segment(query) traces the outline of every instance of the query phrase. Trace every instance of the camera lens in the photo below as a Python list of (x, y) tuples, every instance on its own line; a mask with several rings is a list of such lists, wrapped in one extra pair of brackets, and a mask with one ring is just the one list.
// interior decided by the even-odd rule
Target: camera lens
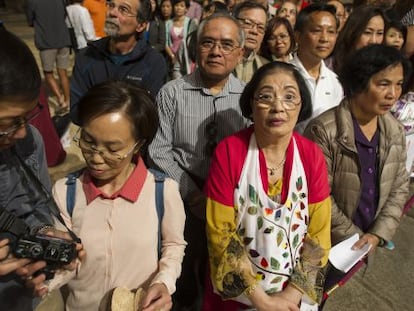
[(43, 252), (43, 250), (41, 246), (39, 245), (35, 245), (30, 248), (30, 253), (33, 258), (36, 258), (40, 256)]

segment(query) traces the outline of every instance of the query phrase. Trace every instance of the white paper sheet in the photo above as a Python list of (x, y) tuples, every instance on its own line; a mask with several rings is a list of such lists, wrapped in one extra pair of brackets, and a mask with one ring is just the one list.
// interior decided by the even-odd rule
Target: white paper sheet
[(363, 245), (365, 246), (358, 250), (352, 250), (351, 248), (359, 239), (359, 234), (355, 234), (349, 238), (339, 243), (332, 248), (329, 255), (329, 260), (334, 267), (346, 273), (361, 259), (367, 254), (371, 247), (370, 244)]

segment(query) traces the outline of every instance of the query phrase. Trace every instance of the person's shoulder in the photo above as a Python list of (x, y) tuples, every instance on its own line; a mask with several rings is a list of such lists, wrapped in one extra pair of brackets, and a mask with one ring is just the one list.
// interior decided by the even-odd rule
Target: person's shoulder
[(307, 166), (311, 167), (315, 165), (320, 161), (324, 161), (324, 156), (322, 151), (318, 145), (313, 141), (303, 136), (298, 133), (294, 133), (295, 140), (297, 144), (303, 162), (307, 164)]
[(180, 93), (185, 92), (185, 86), (189, 86), (191, 84), (189, 79), (188, 76), (183, 76), (185, 77), (182, 77), (175, 79), (169, 81), (161, 87), (160, 92), (174, 93), (178, 92)]
[(397, 134), (399, 137), (401, 133), (404, 133), (404, 127), (402, 123), (398, 120), (390, 113), (387, 113), (379, 117), (381, 121), (382, 120), (383, 120), (384, 126), (387, 127), (391, 134), (393, 135)]
[(268, 59), (260, 55), (256, 54), (255, 57), (260, 63), (260, 64), (264, 65), (270, 62)]
[(106, 53), (106, 48), (110, 39), (109, 37), (104, 37), (94, 41), (88, 42), (87, 47), (84, 48), (79, 51), (76, 56), (76, 62), (80, 61), (80, 60), (92, 58), (93, 59), (102, 59)]
[(229, 77), (229, 81), (232, 93), (233, 92), (242, 93), (247, 83), (238, 78), (232, 73), (230, 73)]
[[(161, 54), (161, 53), (154, 49), (147, 41), (143, 39), (139, 39), (137, 43), (134, 48), (134, 52), (133, 50), (134, 56), (131, 58), (135, 58), (137, 62), (139, 62), (143, 59), (146, 63), (156, 66), (166, 66), (164, 57)], [(156, 68), (155, 71), (157, 70)]]
[(325, 111), (311, 120), (310, 120), (309, 124), (323, 124), (325, 127), (329, 127), (332, 123), (336, 123), (336, 118), (337, 110), (340, 109), (340, 105), (333, 107)]
[(231, 135), (226, 137), (218, 144), (217, 148), (223, 148), (228, 149), (235, 152), (235, 153), (239, 153), (240, 149), (244, 149), (247, 148), (250, 140), (250, 138), (254, 130), (252, 125), (235, 133)]

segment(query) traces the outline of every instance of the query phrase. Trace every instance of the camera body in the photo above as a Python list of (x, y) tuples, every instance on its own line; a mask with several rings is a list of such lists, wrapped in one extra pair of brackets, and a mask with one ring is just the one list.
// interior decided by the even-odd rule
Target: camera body
[(51, 236), (39, 234), (31, 234), (29, 228), (26, 223), (15, 215), (5, 210), (0, 210), (0, 235), (10, 239), (12, 251), (17, 258), (26, 258), (36, 260), (42, 260), (48, 263), (46, 267), (36, 272), (33, 276), (36, 276), (40, 274), (45, 274), (47, 279), (53, 278), (55, 271), (72, 262), (77, 256), (76, 244), (75, 242)]
[(37, 260), (43, 260), (52, 265), (60, 266), (67, 265), (75, 259), (77, 255), (76, 246), (74, 242), (46, 235), (34, 235), (36, 236), (27, 235), (19, 238), (16, 242), (14, 250), (15, 256), (19, 258), (27, 258)]
[(14, 255), (18, 258), (27, 258), (35, 260), (42, 260), (47, 262), (47, 266), (44, 268), (39, 270), (33, 274), (34, 278), (43, 273), (46, 277), (46, 280), (53, 278), (56, 270), (72, 262), (77, 257), (76, 244), (70, 241), (46, 235), (25, 235), (25, 236), (18, 238), (15, 244), (13, 251)]

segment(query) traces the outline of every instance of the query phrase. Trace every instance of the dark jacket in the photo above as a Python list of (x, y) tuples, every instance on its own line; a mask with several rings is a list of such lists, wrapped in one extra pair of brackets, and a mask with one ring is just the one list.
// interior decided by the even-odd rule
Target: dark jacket
[(161, 53), (161, 52), (165, 51), (166, 39), (166, 34), (165, 23), (161, 20), (157, 18), (153, 19), (155, 20), (150, 21), (149, 30), (149, 38), (148, 40), (151, 46), (156, 50)]
[(155, 96), (161, 87), (166, 82), (167, 72), (167, 67), (164, 59), (161, 54), (154, 50), (145, 39), (139, 39), (133, 50), (129, 54), (123, 55), (115, 55), (108, 52), (109, 36), (96, 41), (88, 43), (88, 47), (82, 50), (77, 54), (71, 80), (71, 92), (70, 96), (71, 102), (71, 118), (75, 124), (79, 124), (77, 105), (80, 99), (93, 85), (110, 80), (126, 80), (136, 83), (141, 86), (145, 87)]
[[(353, 123), (348, 101), (344, 99), (340, 105), (327, 111), (311, 121), (305, 130), (304, 135), (314, 141), (321, 147), (327, 162), (332, 201), (332, 225), (331, 232), (333, 245), (356, 233), (362, 234), (361, 230), (352, 222), (352, 217), (358, 207), (361, 191), (361, 186), (359, 158), (355, 141)], [(379, 198), (375, 219), (368, 232), (387, 240), (391, 239), (399, 225), (404, 205), (407, 199), (409, 182), (408, 173), (406, 169), (406, 147), (404, 131), (402, 126), (389, 112), (378, 117), (379, 141), (379, 157), (378, 176)]]
[[(20, 162), (17, 159), (16, 153), (22, 158), (28, 167), (38, 178), (43, 185), (45, 190), (50, 194), (51, 185), (48, 173), (44, 151), (43, 143), (40, 135), (37, 130), (30, 126), (26, 137), (16, 142), (15, 147), (0, 151), (0, 210), (4, 209), (9, 212), (14, 214), (25, 220), (26, 224), (31, 228), (33, 232), (41, 226), (53, 224), (48, 206), (44, 193), (40, 193), (32, 181), (23, 179)], [(24, 280), (14, 274), (9, 274), (4, 276), (0, 276), (0, 310), (15, 311), (26, 311), (33, 310), (33, 301), (32, 290), (24, 288)], [(3, 231), (0, 238), (4, 237)]]

